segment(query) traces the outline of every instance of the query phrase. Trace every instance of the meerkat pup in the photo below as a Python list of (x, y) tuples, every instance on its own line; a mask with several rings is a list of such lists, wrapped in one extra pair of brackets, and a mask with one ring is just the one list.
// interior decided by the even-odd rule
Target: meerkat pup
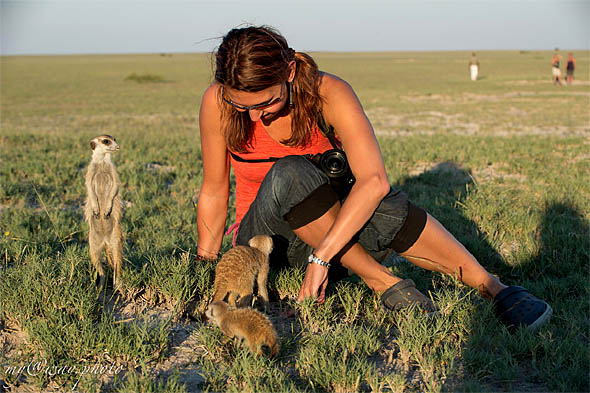
[(245, 300), (252, 297), (254, 292), (254, 284), (256, 280), (258, 290), (258, 294), (263, 298), (265, 310), (267, 309), (269, 300), (267, 289), (267, 281), (269, 269), (269, 256), (273, 247), (272, 237), (265, 235), (258, 235), (249, 240), (249, 246), (237, 246), (225, 253), (217, 265), (215, 275), (213, 301), (224, 300), (227, 296), (229, 305), (235, 306), (238, 298), (240, 299), (240, 306), (244, 306)]
[(224, 334), (230, 337), (236, 337), (246, 340), (248, 346), (251, 352), (260, 355), (264, 355), (263, 348), (266, 345), (270, 350), (270, 356), (275, 357), (279, 351), (279, 342), (277, 334), (271, 322), (267, 316), (257, 310), (250, 308), (235, 308), (222, 301), (215, 301), (210, 304), (206, 311), (206, 315), (209, 320), (219, 327)]
[(119, 192), (120, 182), (116, 169), (111, 159), (111, 154), (121, 149), (113, 136), (107, 135), (101, 135), (91, 140), (92, 157), (85, 178), (87, 197), (85, 205), (85, 218), (89, 225), (89, 243), (91, 260), (99, 279), (99, 292), (103, 287), (105, 279), (103, 266), (101, 260), (102, 251), (106, 249), (106, 256), (113, 270), (113, 287), (118, 288), (122, 258), (121, 204), (121, 200)]

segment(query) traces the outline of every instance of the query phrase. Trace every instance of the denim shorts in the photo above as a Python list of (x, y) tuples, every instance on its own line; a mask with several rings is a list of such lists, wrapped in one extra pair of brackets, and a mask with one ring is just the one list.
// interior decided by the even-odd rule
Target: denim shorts
[[(308, 256), (313, 252), (313, 248), (305, 243), (294, 234), (292, 226), (285, 217), (297, 206), (308, 199), (314, 191), (329, 184), (329, 178), (308, 159), (302, 156), (287, 156), (277, 161), (271, 168), (263, 180), (256, 197), (239, 226), (236, 241), (236, 245), (246, 245), (249, 239), (260, 234), (270, 235), (273, 239), (274, 244), (271, 260), (271, 266), (306, 266)], [(364, 247), (366, 251), (381, 263), (391, 251), (394, 239), (407, 220), (409, 205), (407, 194), (402, 191), (390, 189), (371, 217), (355, 236), (354, 240)], [(333, 205), (329, 204), (325, 211)]]

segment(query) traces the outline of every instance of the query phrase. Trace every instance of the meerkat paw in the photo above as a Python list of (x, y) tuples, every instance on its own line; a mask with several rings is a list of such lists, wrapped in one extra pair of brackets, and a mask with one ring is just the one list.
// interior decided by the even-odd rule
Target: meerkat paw
[(247, 294), (249, 295), (241, 296), (237, 301), (236, 299), (235, 305), (237, 308), (241, 308), (252, 307), (255, 305), (257, 298), (252, 294)]
[(105, 288), (105, 277), (100, 275), (97, 277), (99, 282), (98, 283), (96, 289), (98, 297), (101, 293), (102, 293)]

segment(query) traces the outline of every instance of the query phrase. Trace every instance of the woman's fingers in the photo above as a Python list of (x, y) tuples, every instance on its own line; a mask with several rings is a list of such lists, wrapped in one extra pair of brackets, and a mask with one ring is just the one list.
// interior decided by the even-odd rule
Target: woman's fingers
[[(325, 291), (327, 284), (327, 268), (321, 266), (316, 264), (308, 264), (306, 272), (299, 294), (298, 301), (302, 302), (305, 298), (312, 297), (318, 297), (318, 302), (322, 303), (325, 299)], [(319, 291), (319, 297), (317, 296)]]

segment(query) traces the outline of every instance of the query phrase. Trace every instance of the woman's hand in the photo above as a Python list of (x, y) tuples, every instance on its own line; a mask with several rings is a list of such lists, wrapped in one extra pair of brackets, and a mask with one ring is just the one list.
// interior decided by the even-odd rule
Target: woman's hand
[[(325, 292), (328, 281), (328, 268), (314, 263), (309, 263), (306, 272), (299, 294), (298, 301), (300, 302), (309, 297), (317, 297), (318, 303), (324, 303), (325, 299)], [(319, 290), (319, 296), (317, 295)]]

